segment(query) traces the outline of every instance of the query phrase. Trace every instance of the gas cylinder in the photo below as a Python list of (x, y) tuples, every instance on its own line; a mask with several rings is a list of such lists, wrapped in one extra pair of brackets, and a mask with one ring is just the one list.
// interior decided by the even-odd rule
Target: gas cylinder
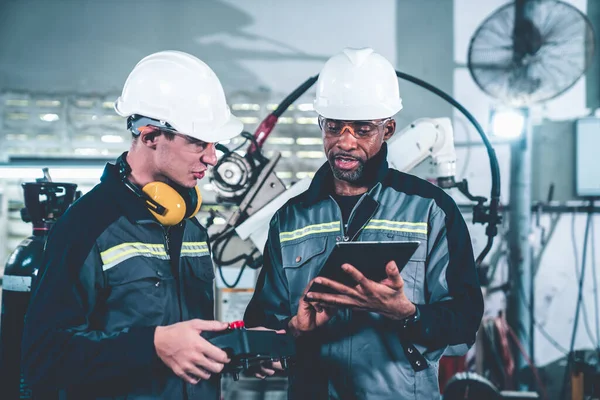
[(33, 223), (32, 235), (22, 241), (9, 257), (4, 272), (2, 283), (2, 301), (0, 331), (0, 389), (2, 393), (2, 398), (11, 399), (50, 399), (57, 398), (57, 394), (49, 393), (33, 393), (31, 388), (24, 379), (21, 370), (21, 340), (23, 331), (25, 314), (30, 300), (32, 287), (35, 283), (35, 279), (42, 260), (44, 248), (48, 233), (51, 227), (73, 202), (77, 195), (76, 189), (78, 185), (70, 183), (55, 183), (48, 180), (49, 176), (45, 170), (46, 178), (33, 182), (23, 183), (25, 206), (21, 211), (21, 217), (23, 221)]

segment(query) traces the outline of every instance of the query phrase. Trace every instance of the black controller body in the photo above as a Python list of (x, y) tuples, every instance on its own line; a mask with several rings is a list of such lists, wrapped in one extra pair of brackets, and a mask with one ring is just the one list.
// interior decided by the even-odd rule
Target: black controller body
[(259, 366), (262, 362), (269, 361), (281, 361), (283, 368), (287, 369), (295, 355), (295, 342), (293, 337), (288, 334), (279, 334), (274, 331), (258, 330), (250, 330), (242, 328), (240, 329), (233, 329), (222, 332), (206, 332), (201, 335), (217, 347), (223, 349), (231, 357), (231, 362), (225, 365), (223, 373), (231, 373), (237, 381), (239, 373)]

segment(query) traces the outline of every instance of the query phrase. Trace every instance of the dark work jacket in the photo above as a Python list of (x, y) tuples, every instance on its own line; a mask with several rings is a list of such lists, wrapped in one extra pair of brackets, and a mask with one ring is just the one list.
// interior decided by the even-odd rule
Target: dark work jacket
[(219, 399), (219, 376), (193, 386), (185, 383), (160, 361), (154, 347), (154, 328), (196, 318), (213, 320), (213, 288), (214, 272), (205, 230), (194, 217), (171, 229), (179, 233), (176, 242), (182, 246), (174, 249), (169, 246), (170, 231), (156, 221), (138, 198), (124, 186), (114, 165), (108, 164), (98, 185), (74, 203), (52, 228), (26, 319), (22, 349), (24, 374), (34, 387), (59, 388), (66, 399)]

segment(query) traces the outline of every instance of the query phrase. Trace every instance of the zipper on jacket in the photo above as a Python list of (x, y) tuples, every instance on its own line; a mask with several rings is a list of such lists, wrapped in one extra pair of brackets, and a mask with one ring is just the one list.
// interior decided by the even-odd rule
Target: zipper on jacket
[(179, 319), (183, 321), (183, 309), (182, 300), (183, 294), (182, 292), (184, 289), (182, 282), (182, 274), (180, 262), (181, 262), (181, 252), (177, 260), (173, 259), (171, 252), (170, 240), (170, 236), (171, 226), (165, 228), (164, 225), (162, 228), (164, 236), (165, 242), (165, 248), (167, 253), (169, 257), (169, 263), (171, 266), (172, 272), (176, 280), (177, 290), (177, 300), (179, 311)]
[[(348, 219), (348, 225), (350, 225), (350, 221), (352, 221), (354, 217), (356, 209), (358, 208), (365, 197), (369, 192), (365, 192), (358, 201), (353, 208)], [(369, 220), (367, 220), (359, 230), (355, 233), (353, 237), (348, 240), (353, 241), (367, 224)]]
[(170, 258), (171, 257), (170, 250), (170, 236), (169, 238), (170, 227), (167, 227), (166, 230), (163, 227), (163, 231), (165, 242), (165, 249)]
[[(351, 212), (348, 221), (348, 225), (350, 225), (350, 221), (354, 218), (355, 211), (360, 205), (366, 196), (370, 195), (370, 194), (374, 189), (377, 185), (372, 188), (363, 194), (356, 204), (352, 211)], [(355, 240), (355, 239), (365, 227), (371, 219), (374, 214), (372, 214), (370, 218), (369, 217), (357, 232), (353, 235), (354, 236), (348, 240), (353, 241)]]
[[(366, 221), (359, 230), (355, 233), (353, 237), (351, 238), (346, 235), (346, 230), (344, 226), (343, 219), (344, 218), (340, 219), (342, 231), (342, 239), (344, 242), (353, 241), (364, 228), (368, 224), (369, 220)], [(368, 190), (370, 191), (364, 193), (353, 208), (348, 218), (348, 227), (354, 216), (355, 211), (360, 205), (364, 198), (372, 190)], [(340, 215), (342, 214), (341, 209), (338, 204), (332, 196), (329, 196), (335, 203)]]
[(346, 242), (350, 240), (349, 239), (346, 235), (346, 231), (344, 225), (343, 218), (340, 216), (342, 216), (342, 212), (340, 207), (336, 200), (330, 194), (329, 198), (333, 201), (337, 208), (339, 212), (338, 214), (340, 217), (341, 237), (342, 241)]
[[(377, 207), (373, 212), (373, 213), (365, 222), (361, 227), (354, 235), (351, 239), (353, 242), (355, 239), (362, 231), (368, 224), (377, 210)], [(361, 199), (362, 201), (362, 198)]]

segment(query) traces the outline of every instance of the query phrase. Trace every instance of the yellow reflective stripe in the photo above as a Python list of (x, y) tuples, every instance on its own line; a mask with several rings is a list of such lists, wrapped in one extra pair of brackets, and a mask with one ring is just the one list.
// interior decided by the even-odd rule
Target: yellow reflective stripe
[(386, 227), (379, 227), (367, 226), (363, 229), (368, 230), (379, 230), (392, 231), (403, 232), (416, 233), (427, 234), (427, 230), (415, 229), (404, 228)]
[(208, 251), (208, 247), (207, 242), (183, 242), (182, 245), (182, 250), (191, 251)]
[(340, 224), (339, 220), (334, 222), (324, 223), (312, 225), (307, 226), (293, 231), (280, 233), (280, 242), (284, 242), (293, 240), (297, 239), (313, 234), (333, 232), (336, 232), (340, 230)]
[(151, 244), (136, 242), (131, 243), (123, 243), (106, 250), (100, 254), (103, 262), (105, 263), (111, 263), (116, 259), (124, 255), (134, 252), (146, 253), (158, 255), (166, 255), (165, 248), (163, 244)]
[(385, 220), (381, 220), (373, 219), (369, 221), (369, 224), (381, 224), (400, 225), (421, 226), (427, 226), (427, 222), (413, 222), (401, 221)]
[(287, 232), (281, 232), (279, 237), (285, 237), (285, 238), (298, 236), (303, 234), (307, 232), (315, 231), (319, 231), (325, 229), (331, 229), (335, 228), (339, 229), (340, 223), (338, 220), (333, 222), (325, 223), (310, 225), (304, 227), (293, 231)]
[(101, 257), (105, 257), (114, 252), (126, 247), (137, 246), (162, 246), (162, 244), (149, 244), (138, 242), (127, 242), (110, 248), (102, 252), (101, 253)]
[(209, 254), (209, 250), (207, 242), (183, 242), (181, 252), (181, 256), (190, 256), (197, 257), (207, 255)]
[(371, 220), (364, 229), (373, 230), (382, 230), (402, 232), (418, 233), (427, 234), (427, 223), (423, 222), (392, 221), (388, 220)]
[(104, 260), (105, 264), (110, 264), (119, 259), (121, 259), (134, 254), (137, 255), (147, 255), (151, 256), (151, 255), (168, 257), (167, 253), (164, 251), (152, 251), (146, 250), (142, 251), (134, 249), (131, 249), (120, 253), (112, 258)]
[(123, 243), (106, 250), (100, 254), (103, 264), (103, 270), (105, 271), (130, 258), (138, 256), (149, 257), (165, 260), (169, 260), (170, 258), (165, 249), (164, 244), (151, 244), (135, 242), (133, 243)]

